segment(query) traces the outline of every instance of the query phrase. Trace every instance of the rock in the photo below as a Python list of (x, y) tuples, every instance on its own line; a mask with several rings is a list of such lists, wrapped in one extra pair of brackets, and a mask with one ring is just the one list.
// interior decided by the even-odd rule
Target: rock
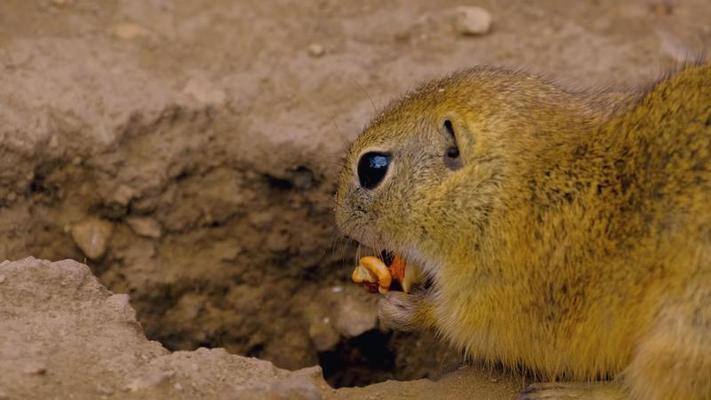
[(455, 17), (455, 27), (458, 33), (465, 35), (482, 35), (486, 34), (491, 30), (492, 18), (489, 12), (483, 8), (471, 6), (461, 6), (456, 8)]
[(342, 300), (338, 303), (334, 326), (338, 332), (347, 337), (355, 337), (369, 330), (377, 328), (377, 308), (371, 305), (357, 300), (350, 296), (344, 296)]
[(412, 35), (410, 31), (404, 30), (405, 31), (400, 31), (394, 34), (393, 36), (395, 40), (395, 41), (402, 42), (406, 42), (410, 41)]
[(135, 233), (140, 236), (151, 238), (160, 238), (162, 234), (160, 225), (155, 219), (148, 217), (130, 217), (126, 218), (126, 222), (132, 230)]
[(310, 367), (306, 367), (292, 372), (293, 374), (298, 376), (310, 378), (315, 382), (319, 382), (323, 377), (323, 370), (320, 365), (315, 365)]
[(183, 90), (184, 93), (192, 97), (199, 102), (205, 104), (219, 104), (224, 103), (226, 99), (226, 95), (224, 91), (217, 87), (211, 82), (203, 76), (198, 76), (190, 79), (186, 84)]
[[(125, 295), (114, 295), (100, 284), (87, 266), (71, 260), (55, 262), (27, 258), (16, 262), (0, 262), (0, 274), (8, 278), (0, 291), (0, 323), (3, 335), (0, 341), (0, 400), (64, 398), (88, 399), (114, 397), (148, 398), (185, 400), (197, 398), (214, 399), (286, 399), (317, 400), (323, 398), (334, 399), (428, 399), (439, 394), (454, 399), (487, 398), (498, 400), (514, 398), (520, 389), (520, 382), (507, 375), (501, 375), (499, 383), (491, 381), (492, 375), (473, 369), (460, 370), (435, 382), (425, 379), (407, 382), (392, 381), (368, 387), (333, 390), (325, 384), (320, 367), (305, 368), (292, 372), (277, 368), (269, 362), (227, 353), (224, 349), (201, 349), (170, 353), (158, 343), (147, 339), (138, 324), (127, 324), (126, 319), (135, 315)], [(377, 309), (365, 300), (352, 296), (346, 288), (338, 294), (334, 308), (327, 298), (323, 307), (336, 313), (346, 310)], [(354, 323), (352, 316), (342, 322)], [(323, 293), (332, 293), (331, 288), (324, 288)], [(120, 389), (130, 392), (121, 396)]]
[(151, 35), (151, 32), (147, 29), (137, 24), (133, 23), (122, 23), (114, 26), (111, 30), (111, 34), (116, 37), (120, 39), (127, 40), (131, 40), (142, 37), (147, 37)]
[(0, 275), (0, 284), (4, 282), (6, 278), (5, 277), (4, 275)]
[(101, 384), (98, 384), (96, 387), (96, 391), (100, 394), (106, 396), (110, 395), (114, 393), (114, 391), (107, 387)]
[(214, 243), (211, 247), (211, 253), (216, 255), (220, 260), (225, 261), (233, 261), (237, 259), (237, 258), (243, 250), (236, 241), (228, 239), (229, 240), (219, 241)]
[(672, 15), (674, 12), (674, 6), (672, 2), (668, 1), (661, 1), (650, 4), (649, 7), (654, 14), (659, 17)]
[(46, 372), (46, 367), (44, 363), (37, 361), (29, 361), (23, 366), (22, 370), (25, 374), (32, 375), (44, 375)]
[(71, 227), (71, 234), (73, 239), (76, 244), (88, 258), (95, 260), (100, 259), (105, 253), (107, 249), (109, 241), (113, 232), (113, 225), (109, 222), (96, 218), (91, 217)]
[(252, 213), (247, 217), (249, 221), (255, 228), (260, 229), (268, 229), (271, 224), (273, 223), (274, 217), (273, 213), (269, 212), (256, 212)]
[(124, 207), (128, 206), (130, 202), (136, 195), (136, 190), (128, 186), (124, 185), (119, 185), (111, 194), (110, 198), (108, 200), (109, 203), (114, 203)]
[(329, 317), (325, 317), (311, 322), (308, 331), (309, 335), (314, 346), (317, 351), (321, 352), (333, 349), (339, 341), (340, 336), (334, 328)]
[(325, 53), (325, 47), (318, 43), (313, 43), (308, 46), (308, 52), (309, 56), (316, 58), (322, 57)]
[(270, 233), (266, 240), (265, 246), (269, 251), (276, 252), (282, 252), (288, 250), (290, 243), (289, 237), (284, 233), (276, 231)]
[(150, 371), (144, 375), (131, 381), (125, 388), (126, 391), (134, 392), (155, 387), (168, 380), (175, 375), (175, 371)]
[(234, 399), (247, 400), (322, 400), (321, 392), (311, 379), (305, 376), (295, 375), (286, 379), (278, 380), (271, 383), (259, 383), (239, 388), (235, 391), (235, 395)]
[(135, 310), (131, 307), (130, 302), (129, 296), (126, 294), (114, 294), (109, 297), (105, 300), (106, 304), (111, 311), (113, 313), (117, 316), (119, 320), (137, 324)]

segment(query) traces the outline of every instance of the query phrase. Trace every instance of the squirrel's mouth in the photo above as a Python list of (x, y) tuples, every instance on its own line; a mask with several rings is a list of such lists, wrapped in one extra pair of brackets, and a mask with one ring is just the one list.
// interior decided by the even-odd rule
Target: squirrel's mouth
[(393, 251), (387, 250), (381, 250), (380, 255), (383, 262), (388, 265), (391, 265), (395, 256)]
[(404, 256), (393, 251), (384, 249), (379, 251), (373, 251), (374, 255), (367, 255), (359, 258), (358, 264), (352, 272), (352, 279), (354, 283), (362, 285), (371, 292), (379, 292), (384, 294), (391, 290), (399, 290), (408, 293), (430, 287), (432, 282), (426, 277), (419, 265), (407, 261)]

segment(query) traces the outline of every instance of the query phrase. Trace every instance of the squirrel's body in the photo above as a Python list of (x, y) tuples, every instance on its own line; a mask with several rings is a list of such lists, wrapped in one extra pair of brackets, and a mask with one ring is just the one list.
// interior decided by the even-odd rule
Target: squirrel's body
[[(629, 95), (571, 93), (533, 76), (492, 69), (475, 69), (426, 85), (390, 107), (355, 141), (337, 193), (337, 219), (343, 231), (365, 244), (398, 252), (422, 267), (434, 282), (426, 292), (411, 295), (393, 294), (386, 300), (380, 313), (396, 327), (432, 327), (474, 357), (528, 368), (544, 378), (587, 381), (615, 377), (617, 386), (539, 386), (525, 394), (528, 398), (586, 394), (618, 399), (711, 399), (711, 65), (687, 67), (641, 93)], [(387, 155), (388, 170), (376, 187), (363, 188), (354, 164), (374, 153)]]

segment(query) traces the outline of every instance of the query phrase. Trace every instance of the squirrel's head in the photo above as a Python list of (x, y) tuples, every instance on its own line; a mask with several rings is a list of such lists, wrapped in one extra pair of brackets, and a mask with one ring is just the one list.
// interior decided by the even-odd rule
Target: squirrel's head
[(507, 197), (501, 195), (506, 177), (517, 173), (516, 168), (526, 164), (526, 155), (516, 156), (533, 150), (532, 132), (537, 128), (529, 123), (533, 109), (529, 103), (547, 95), (548, 85), (534, 77), (493, 69), (476, 69), (454, 75), (421, 87), (390, 106), (367, 127), (351, 146), (340, 176), (336, 199), (336, 219), (342, 233), (376, 250), (390, 250), (429, 265), (445, 262), (435, 257), (475, 246), (476, 236), (486, 228), (488, 218)]

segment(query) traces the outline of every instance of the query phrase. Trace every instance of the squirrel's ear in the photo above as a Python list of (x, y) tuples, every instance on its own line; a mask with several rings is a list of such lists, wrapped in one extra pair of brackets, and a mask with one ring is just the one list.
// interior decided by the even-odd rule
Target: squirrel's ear
[(472, 134), (465, 124), (463, 119), (456, 114), (450, 113), (441, 119), (440, 124), (440, 129), (450, 145), (450, 148), (447, 149), (451, 156), (455, 156), (455, 149), (458, 156), (461, 160), (466, 160), (473, 150), (474, 139)]

